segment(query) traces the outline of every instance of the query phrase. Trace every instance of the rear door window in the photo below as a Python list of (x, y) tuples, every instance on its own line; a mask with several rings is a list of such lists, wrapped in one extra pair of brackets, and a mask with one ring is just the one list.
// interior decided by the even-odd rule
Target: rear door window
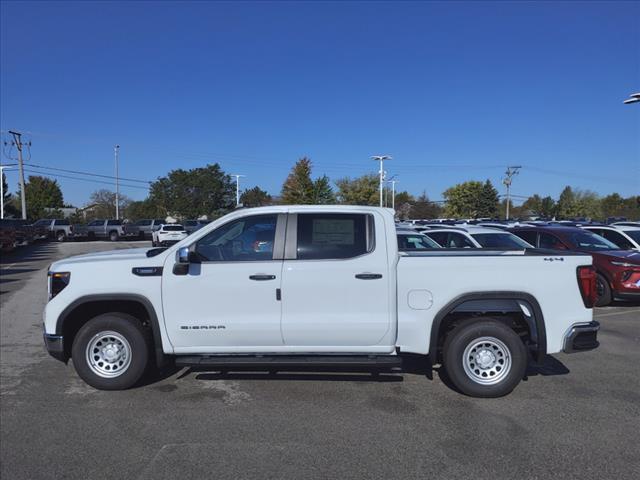
[(330, 259), (344, 259), (357, 257), (365, 254), (373, 249), (372, 239), (373, 233), (373, 222), (371, 216), (366, 214), (298, 214), (297, 223), (297, 258), (301, 260)]

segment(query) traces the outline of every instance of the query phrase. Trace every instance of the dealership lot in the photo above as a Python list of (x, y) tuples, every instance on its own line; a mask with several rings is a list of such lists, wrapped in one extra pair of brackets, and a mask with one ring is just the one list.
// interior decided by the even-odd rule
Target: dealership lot
[(249, 478), (518, 478), (637, 478), (640, 473), (638, 446), (640, 439), (640, 306), (623, 304), (596, 310), (596, 318), (602, 325), (599, 350), (582, 354), (549, 356), (543, 368), (531, 369), (529, 377), (510, 396), (492, 400), (470, 399), (451, 390), (435, 373), (432, 382), (418, 367), (411, 373), (374, 376), (363, 373), (220, 374), (215, 372), (176, 371), (136, 389), (120, 392), (99, 392), (85, 385), (76, 375), (71, 365), (65, 366), (49, 357), (42, 346), (41, 315), (46, 299), (46, 266), (57, 258), (99, 250), (147, 246), (150, 242), (35, 244), (2, 257), (0, 290), (1, 336), (0, 382), (1, 478)]

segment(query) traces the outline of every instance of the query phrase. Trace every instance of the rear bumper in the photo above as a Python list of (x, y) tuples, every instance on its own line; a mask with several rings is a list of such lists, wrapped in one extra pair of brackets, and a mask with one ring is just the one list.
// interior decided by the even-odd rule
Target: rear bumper
[(67, 359), (65, 354), (64, 345), (64, 341), (63, 336), (44, 333), (44, 343), (47, 350), (50, 355), (55, 358), (61, 361), (65, 362)]
[(568, 353), (574, 353), (583, 351), (592, 350), (598, 347), (599, 343), (597, 339), (597, 333), (600, 327), (599, 322), (593, 321), (586, 324), (581, 324), (573, 325), (564, 338), (563, 348), (563, 352)]

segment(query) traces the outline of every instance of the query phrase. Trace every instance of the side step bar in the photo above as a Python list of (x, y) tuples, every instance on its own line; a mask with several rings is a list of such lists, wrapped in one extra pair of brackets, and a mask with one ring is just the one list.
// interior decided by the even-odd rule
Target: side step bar
[(176, 367), (210, 367), (228, 370), (266, 369), (281, 370), (304, 368), (329, 368), (385, 370), (402, 368), (402, 358), (398, 356), (367, 356), (363, 355), (341, 356), (297, 355), (277, 355), (243, 356), (239, 355), (229, 356), (206, 355), (186, 356), (176, 356), (175, 363)]

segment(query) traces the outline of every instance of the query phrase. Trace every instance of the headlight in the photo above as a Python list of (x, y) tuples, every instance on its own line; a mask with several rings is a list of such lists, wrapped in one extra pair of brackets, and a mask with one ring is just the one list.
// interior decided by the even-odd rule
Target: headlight
[(640, 265), (632, 263), (627, 262), (611, 261), (610, 262), (611, 264), (616, 266), (627, 267), (640, 267)]
[(69, 284), (70, 278), (70, 272), (48, 272), (48, 278), (49, 300), (56, 296), (59, 293)]

